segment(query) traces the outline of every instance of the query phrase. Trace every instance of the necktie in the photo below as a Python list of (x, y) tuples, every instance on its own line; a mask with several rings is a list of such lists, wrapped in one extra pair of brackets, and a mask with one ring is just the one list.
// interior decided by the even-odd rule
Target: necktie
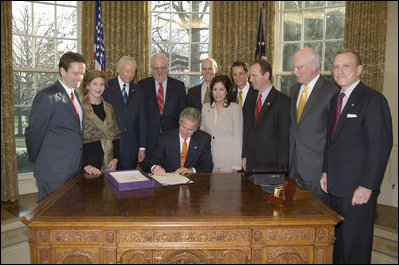
[(188, 148), (188, 146), (186, 140), (184, 140), (181, 153), (180, 156), (181, 167), (183, 167), (186, 159)]
[(127, 94), (126, 89), (126, 85), (124, 82), (122, 90), (122, 94), (125, 106), (127, 106)]
[(210, 93), (209, 86), (207, 86), (207, 87), (204, 98), (203, 103), (204, 104), (208, 102), (210, 102), (210, 98), (209, 93)]
[(239, 93), (237, 100), (237, 103), (242, 107), (243, 106), (242, 97), (242, 90), (240, 90)]
[(80, 116), (79, 111), (74, 98), (76, 97), (74, 97), (74, 93), (72, 90), (71, 95), (71, 100), (76, 111), (79, 121), (80, 123)]
[(334, 117), (333, 122), (330, 129), (330, 133), (329, 135), (330, 141), (332, 141), (333, 135), (335, 131), (340, 115), (341, 114), (342, 102), (345, 95), (345, 93), (340, 93), (337, 103), (336, 110), (335, 108), (335, 113)]
[(262, 94), (259, 94), (255, 110), (255, 121), (257, 121), (258, 116), (262, 107)]
[(163, 83), (159, 83), (159, 86), (157, 98), (159, 109), (161, 115), (163, 114), (164, 106), (164, 92), (162, 84)]
[(299, 122), (300, 117), (307, 100), (308, 94), (308, 87), (306, 84), (305, 88), (302, 93), (300, 99), (297, 110), (297, 122)]

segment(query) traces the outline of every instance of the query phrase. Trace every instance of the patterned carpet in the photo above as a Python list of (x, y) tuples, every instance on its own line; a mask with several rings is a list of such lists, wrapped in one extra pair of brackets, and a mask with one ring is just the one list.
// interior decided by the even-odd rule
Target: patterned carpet
[[(28, 234), (27, 227), (16, 218), (12, 218), (1, 222), (1, 263), (29, 264), (30, 258), (29, 247), (27, 242)], [(398, 264), (398, 230), (386, 228), (381, 226), (375, 225), (372, 259), (371, 264)]]

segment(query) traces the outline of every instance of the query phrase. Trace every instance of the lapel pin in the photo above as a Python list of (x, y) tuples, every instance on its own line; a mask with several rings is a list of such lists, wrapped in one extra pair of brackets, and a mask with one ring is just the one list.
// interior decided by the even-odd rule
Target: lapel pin
[(270, 104), (270, 102), (267, 102), (268, 107)]
[(356, 105), (353, 103), (350, 105), (353, 107)]
[(194, 146), (194, 149), (198, 149), (198, 147), (196, 146)]

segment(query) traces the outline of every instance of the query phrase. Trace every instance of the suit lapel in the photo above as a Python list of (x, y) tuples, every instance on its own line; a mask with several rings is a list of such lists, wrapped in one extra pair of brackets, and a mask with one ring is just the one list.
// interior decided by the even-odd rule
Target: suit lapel
[[(78, 130), (81, 131), (81, 127), (79, 123), (79, 118), (76, 112), (76, 110), (74, 106), (70, 97), (67, 92), (59, 81), (57, 81), (56, 85), (57, 91), (57, 95), (61, 100), (63, 102), (67, 103), (67, 109), (68, 111), (76, 122)], [(75, 90), (74, 91), (75, 97), (80, 104), (82, 107), (82, 105), (79, 99)]]
[(340, 115), (335, 132), (334, 131), (333, 142), (335, 138), (336, 139), (340, 131), (345, 123), (347, 119), (347, 114), (350, 113), (356, 113), (356, 109), (360, 102), (360, 97), (361, 91), (360, 87), (362, 83), (359, 83), (352, 92), (345, 106)]
[[(310, 95), (307, 100), (302, 112), (299, 122), (301, 122), (309, 113), (312, 108), (313, 105), (317, 105), (319, 101), (320, 97), (324, 96), (323, 95), (321, 90), (323, 81), (322, 82), (322, 77), (320, 76), (317, 81)], [(299, 93), (299, 89), (296, 97), (298, 100)]]
[(172, 104), (168, 102), (172, 101), (170, 99), (172, 96), (173, 98), (173, 92), (172, 88), (174, 86), (170, 84), (170, 80), (171, 79), (167, 78), (167, 84), (165, 96), (164, 103), (164, 109), (163, 113), (165, 113), (169, 108), (169, 104)]
[(197, 150), (198, 150), (198, 144), (196, 136), (196, 133), (195, 133), (191, 136), (190, 143), (188, 149), (187, 155), (184, 166), (186, 167), (186, 165), (191, 165), (194, 158)]
[(276, 95), (276, 91), (274, 87), (272, 87), (268, 95), (263, 104), (258, 117), (257, 121), (255, 122), (255, 126), (256, 126), (261, 122), (263, 117), (270, 109), (274, 101)]

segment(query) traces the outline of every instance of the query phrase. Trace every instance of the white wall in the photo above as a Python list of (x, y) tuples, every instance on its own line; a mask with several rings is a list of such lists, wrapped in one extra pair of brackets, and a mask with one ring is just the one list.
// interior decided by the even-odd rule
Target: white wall
[(398, 207), (398, 38), (398, 2), (388, 1), (387, 33), (386, 46), (386, 56), (383, 93), (387, 99), (390, 107), (392, 117), (393, 127), (394, 146), (392, 150), (390, 159), (387, 166), (383, 182), (381, 188), (381, 193), (378, 199), (378, 203), (381, 204)]

